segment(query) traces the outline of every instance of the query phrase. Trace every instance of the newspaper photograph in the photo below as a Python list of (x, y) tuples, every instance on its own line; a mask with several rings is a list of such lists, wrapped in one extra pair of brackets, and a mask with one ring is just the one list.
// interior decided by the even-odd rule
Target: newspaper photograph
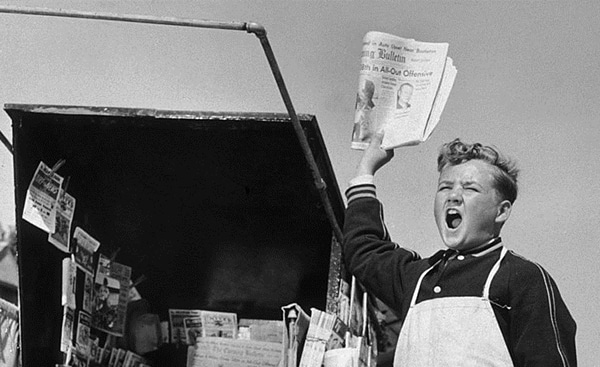
[(447, 57), (448, 43), (427, 43), (399, 37), (385, 33), (372, 31), (367, 33), (363, 39), (358, 91), (356, 99), (351, 148), (361, 150), (367, 148), (374, 133), (383, 132), (382, 148), (391, 149), (402, 146), (419, 144), (427, 139), (437, 124), (456, 76), (456, 70), (451, 59)]
[(79, 227), (76, 227), (73, 237), (73, 250), (75, 262), (77, 266), (87, 273), (92, 274), (94, 273), (94, 254), (100, 246), (100, 242), (95, 239), (85, 231)]
[(76, 350), (83, 355), (89, 355), (90, 351), (90, 315), (86, 312), (82, 311), (78, 311), (78, 317), (76, 339)]
[(45, 163), (40, 162), (31, 181), (27, 191), (23, 211), (22, 218), (37, 227), (48, 233), (55, 233), (56, 205), (63, 178), (54, 172)]
[(199, 318), (203, 310), (185, 309), (169, 309), (168, 312), (169, 316), (170, 334), (170, 342), (173, 344), (187, 344), (187, 336), (185, 332), (185, 318)]
[(91, 314), (93, 307), (93, 275), (86, 272), (85, 273), (83, 296), (82, 306), (83, 310)]
[(236, 313), (212, 311), (202, 311), (201, 315), (202, 325), (202, 337), (216, 337), (229, 338), (233, 339), (237, 337), (237, 331), (238, 325)]
[(202, 336), (202, 321), (201, 317), (197, 316), (195, 317), (187, 317), (183, 319), (186, 339), (187, 345), (192, 345), (196, 343), (197, 338)]

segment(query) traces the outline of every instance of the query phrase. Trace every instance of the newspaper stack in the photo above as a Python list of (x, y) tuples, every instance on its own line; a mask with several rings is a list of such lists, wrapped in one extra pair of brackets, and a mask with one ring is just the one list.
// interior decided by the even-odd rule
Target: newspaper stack
[(447, 57), (448, 43), (427, 43), (399, 37), (385, 33), (372, 31), (364, 35), (361, 57), (361, 68), (359, 76), (359, 84), (356, 102), (351, 147), (355, 149), (364, 149), (369, 145), (371, 137), (378, 132), (384, 132), (382, 148), (387, 149), (410, 145), (415, 145), (425, 141), (431, 134), (438, 123), (455, 79), (457, 71), (451, 58)]
[(187, 357), (187, 367), (276, 367), (280, 366), (282, 354), (281, 343), (266, 342), (253, 340), (248, 340), (234, 339), (219, 337), (199, 337), (194, 346), (188, 346)]
[(324, 357), (326, 344), (330, 338), (336, 319), (336, 315), (319, 310), (315, 308), (311, 308), (310, 324), (307, 331), (306, 340), (300, 361), (299, 367), (322, 367)]

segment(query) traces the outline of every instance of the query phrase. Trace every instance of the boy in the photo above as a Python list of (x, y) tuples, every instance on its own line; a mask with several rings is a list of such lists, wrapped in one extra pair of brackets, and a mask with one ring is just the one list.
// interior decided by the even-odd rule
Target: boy
[(505, 248), (499, 233), (508, 219), (517, 195), (517, 170), (513, 162), (505, 158), (494, 148), (477, 144), (465, 144), (457, 139), (443, 146), (438, 157), (439, 182), (434, 205), (434, 215), (442, 240), (448, 249), (440, 251), (427, 259), (422, 259), (415, 253), (391, 242), (383, 221), (382, 204), (377, 200), (373, 177), (376, 171), (392, 159), (394, 152), (380, 149), (382, 134), (376, 134), (365, 151), (347, 191), (348, 205), (344, 227), (344, 252), (346, 265), (367, 290), (391, 307), (403, 320), (394, 358), (394, 366), (576, 366), (575, 345), (575, 323), (561, 298), (555, 283), (543, 268)]

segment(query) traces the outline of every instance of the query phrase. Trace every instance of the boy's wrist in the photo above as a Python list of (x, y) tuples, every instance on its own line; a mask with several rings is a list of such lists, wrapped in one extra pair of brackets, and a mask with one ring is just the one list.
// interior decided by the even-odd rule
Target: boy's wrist
[(349, 181), (348, 186), (350, 187), (358, 185), (369, 184), (374, 184), (374, 176), (370, 174), (364, 174), (360, 175), (357, 175)]
[(375, 168), (369, 165), (362, 162), (360, 162), (356, 170), (355, 177), (366, 175), (369, 175), (374, 176), (375, 172)]

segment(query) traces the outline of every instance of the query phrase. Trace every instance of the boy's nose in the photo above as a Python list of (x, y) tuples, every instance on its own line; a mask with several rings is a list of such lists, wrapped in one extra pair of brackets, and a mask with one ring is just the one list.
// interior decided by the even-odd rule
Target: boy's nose
[(455, 203), (459, 204), (462, 203), (462, 196), (459, 190), (453, 189), (449, 194), (447, 198), (447, 201), (450, 203)]

